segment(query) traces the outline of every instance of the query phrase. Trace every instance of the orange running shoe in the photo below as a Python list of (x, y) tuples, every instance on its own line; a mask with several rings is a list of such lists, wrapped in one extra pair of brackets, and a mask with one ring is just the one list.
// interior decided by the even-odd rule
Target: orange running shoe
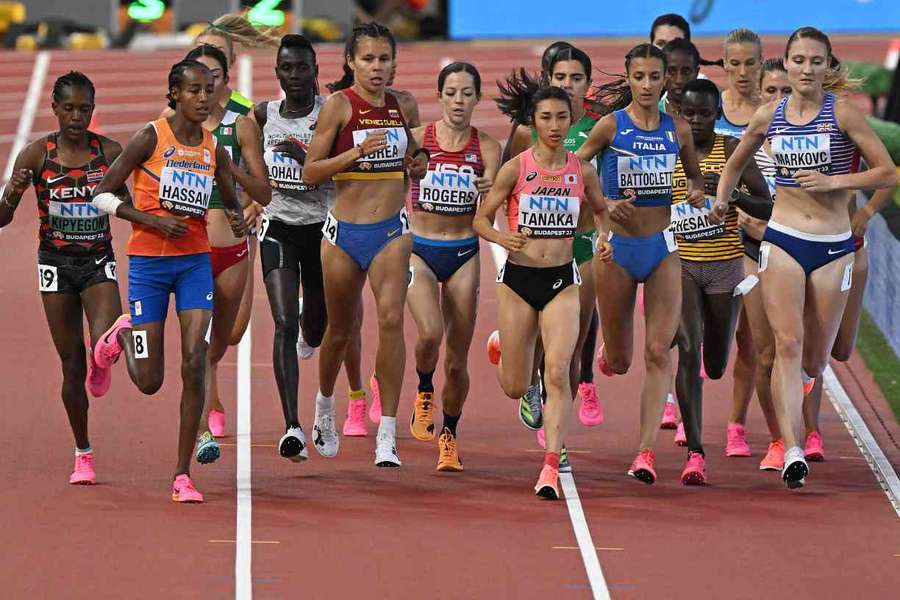
[(494, 330), (490, 335), (487, 342), (487, 350), (489, 361), (494, 365), (498, 365), (501, 357), (501, 350), (499, 334), (499, 330)]
[(633, 462), (627, 474), (647, 484), (653, 484), (656, 480), (657, 476), (654, 469), (655, 455), (653, 451), (649, 449), (643, 449), (637, 456)]
[(558, 484), (559, 470), (545, 463), (540, 473), (537, 483), (534, 488), (536, 496), (551, 500), (556, 500), (560, 497)]
[(760, 463), (759, 470), (776, 471), (782, 471), (784, 464), (784, 459), (785, 449), (783, 439), (778, 439), (769, 443), (767, 453)]
[(413, 437), (421, 441), (432, 441), (435, 436), (433, 417), (433, 394), (429, 392), (417, 392), (414, 408), (410, 423), (410, 431)]
[(456, 439), (449, 429), (445, 427), (438, 440), (439, 454), (439, 458), (436, 469), (438, 471), (460, 472), (463, 471), (463, 466), (459, 458)]

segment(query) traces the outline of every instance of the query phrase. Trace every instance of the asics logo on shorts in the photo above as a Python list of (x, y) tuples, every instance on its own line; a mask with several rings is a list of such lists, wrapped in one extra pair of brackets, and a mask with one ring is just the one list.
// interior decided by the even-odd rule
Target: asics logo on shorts
[(563, 281), (561, 277), (555, 281), (552, 287), (553, 290), (559, 289), (562, 285)]
[(207, 294), (206, 297), (207, 300), (210, 301), (213, 299), (213, 293), (211, 292)]

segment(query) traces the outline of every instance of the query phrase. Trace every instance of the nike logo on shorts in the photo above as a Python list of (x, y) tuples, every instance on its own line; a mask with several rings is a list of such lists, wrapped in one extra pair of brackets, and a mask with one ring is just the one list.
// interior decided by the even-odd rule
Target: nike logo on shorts
[(474, 248), (470, 248), (470, 249), (458, 251), (457, 255), (458, 257), (462, 257), (472, 252), (474, 252)]
[(99, 265), (103, 263), (107, 258), (107, 256), (103, 256), (99, 258), (94, 260), (95, 264), (95, 265)]
[(834, 255), (843, 252), (842, 248), (835, 251), (829, 249), (827, 253), (829, 254), (827, 255)]
[(397, 233), (401, 231), (401, 229), (399, 228), (397, 229), (396, 229), (387, 233), (387, 237), (390, 238), (397, 234)]
[(245, 248), (235, 255), (237, 256), (235, 257), (239, 258), (243, 257), (246, 253), (247, 255), (248, 250), (249, 249)]

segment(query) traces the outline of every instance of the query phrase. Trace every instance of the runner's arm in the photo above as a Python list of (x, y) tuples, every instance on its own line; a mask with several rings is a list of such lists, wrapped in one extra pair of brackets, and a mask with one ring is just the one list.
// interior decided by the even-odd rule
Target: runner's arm
[(247, 117), (238, 117), (236, 124), (237, 135), (241, 150), (241, 157), (247, 168), (246, 172), (241, 166), (230, 161), (232, 175), (236, 181), (247, 193), (250, 199), (264, 206), (269, 204), (271, 200), (271, 190), (262, 154), (261, 137), (260, 129), (256, 122)]
[(0, 227), (4, 227), (11, 222), (22, 196), (34, 179), (40, 175), (41, 164), (44, 148), (44, 137), (27, 145), (17, 156), (14, 164), (11, 178), (7, 183), (0, 198)]

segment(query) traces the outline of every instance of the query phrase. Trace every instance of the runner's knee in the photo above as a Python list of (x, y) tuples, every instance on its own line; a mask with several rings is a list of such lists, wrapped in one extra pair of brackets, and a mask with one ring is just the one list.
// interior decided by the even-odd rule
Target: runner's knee
[(652, 340), (645, 343), (645, 364), (648, 369), (653, 368), (659, 370), (665, 369), (669, 366), (670, 360), (669, 348), (667, 343), (663, 343), (658, 341)]

